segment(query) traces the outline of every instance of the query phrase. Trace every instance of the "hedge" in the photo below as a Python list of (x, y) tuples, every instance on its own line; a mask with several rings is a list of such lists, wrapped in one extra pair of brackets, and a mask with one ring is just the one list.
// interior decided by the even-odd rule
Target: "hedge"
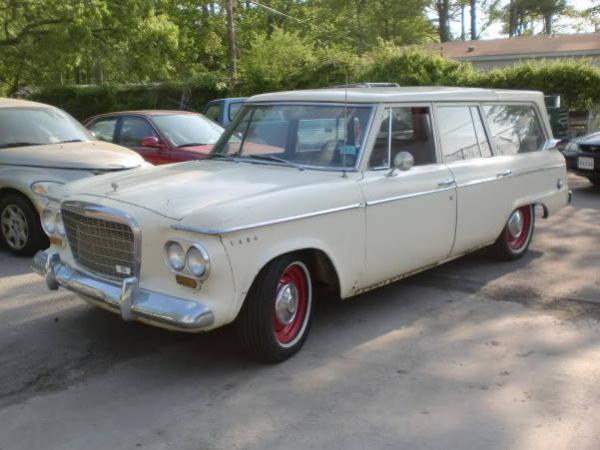
[(550, 95), (561, 95), (563, 104), (571, 109), (600, 109), (600, 69), (585, 60), (568, 60), (560, 62), (547, 62), (527, 63), (483, 73), (474, 71), (470, 64), (447, 59), (435, 54), (384, 46), (358, 60), (352, 60), (342, 55), (332, 55), (328, 61), (323, 57), (313, 57), (305, 64), (297, 63), (298, 70), (274, 81), (267, 76), (269, 68), (286, 61), (270, 61), (261, 73), (262, 81), (240, 78), (233, 88), (217, 76), (210, 74), (185, 82), (174, 82), (143, 85), (71, 86), (41, 88), (27, 96), (31, 99), (58, 106), (80, 119), (102, 112), (138, 109), (180, 109), (201, 111), (207, 102), (216, 98), (242, 94), (248, 95), (273, 90), (324, 87), (342, 83), (348, 78), (351, 82), (366, 81), (398, 82), (401, 86), (433, 85), (458, 86), (473, 86), (495, 88), (540, 90)]
[(147, 109), (160, 109), (201, 111), (206, 103), (212, 99), (229, 96), (229, 91), (227, 85), (215, 77), (208, 77), (187, 82), (176, 82), (141, 85), (134, 85), (74, 86), (46, 87), (35, 91), (27, 96), (29, 99), (57, 106), (67, 111), (79, 120), (104, 112)]

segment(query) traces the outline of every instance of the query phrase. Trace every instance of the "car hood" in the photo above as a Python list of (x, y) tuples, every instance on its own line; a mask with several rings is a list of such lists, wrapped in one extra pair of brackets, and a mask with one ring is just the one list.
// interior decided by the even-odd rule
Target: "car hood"
[(212, 144), (205, 144), (207, 145), (203, 145), (189, 146), (179, 147), (179, 149), (195, 154), (206, 155), (211, 151), (214, 145)]
[(162, 166), (90, 178), (67, 185), (53, 194), (63, 200), (75, 200), (115, 204), (121, 202), (121, 208), (127, 210), (127, 205), (143, 208), (190, 226), (208, 229), (230, 229), (246, 225), (348, 206), (360, 203), (360, 191), (356, 182), (335, 172), (313, 171), (272, 165), (203, 160)]
[(59, 144), (41, 145), (0, 149), (0, 164), (67, 169), (106, 170), (135, 168), (143, 164), (143, 160), (140, 155), (133, 151), (113, 144), (99, 141), (90, 141)]
[(578, 144), (587, 145), (600, 145), (600, 132), (596, 132), (591, 134), (579, 137), (572, 140)]

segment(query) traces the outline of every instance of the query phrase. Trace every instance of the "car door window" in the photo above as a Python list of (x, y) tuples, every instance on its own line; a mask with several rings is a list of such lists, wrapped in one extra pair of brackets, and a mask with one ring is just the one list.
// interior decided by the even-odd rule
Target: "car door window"
[(118, 119), (117, 117), (110, 117), (112, 118), (100, 119), (93, 122), (89, 128), (89, 129), (94, 135), (98, 140), (109, 142), (114, 142), (116, 126)]
[(491, 156), (491, 152), (479, 113), (477, 107), (467, 106), (442, 106), (438, 108), (438, 125), (440, 136), (441, 146), (445, 162), (451, 162)]
[(229, 107), (229, 120), (232, 121), (243, 105), (243, 103), (241, 102), (237, 102), (235, 103), (231, 103)]
[(545, 136), (537, 116), (535, 108), (531, 105), (485, 105), (484, 110), (494, 143), (498, 153), (504, 155), (512, 155), (520, 153), (527, 153), (543, 149), (545, 142)]
[(219, 119), (219, 109), (220, 111), (219, 105), (215, 104), (216, 105), (211, 105), (205, 110), (204, 115), (208, 118), (214, 121), (218, 121)]
[(126, 117), (122, 119), (119, 143), (126, 146), (139, 146), (141, 141), (145, 138), (150, 137), (159, 137), (146, 119), (139, 117)]
[(435, 146), (432, 132), (430, 108), (426, 107), (394, 107), (386, 110), (370, 159), (370, 168), (388, 168), (398, 153), (407, 152), (411, 154), (415, 161), (415, 166), (431, 164), (436, 162)]

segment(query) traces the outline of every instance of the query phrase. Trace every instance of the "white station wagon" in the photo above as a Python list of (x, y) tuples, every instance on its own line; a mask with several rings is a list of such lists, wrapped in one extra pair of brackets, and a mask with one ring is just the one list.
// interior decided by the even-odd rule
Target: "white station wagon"
[(346, 299), (458, 257), (481, 247), (492, 246), (502, 258), (510, 260), (524, 255), (532, 239), (537, 205), (545, 218), (570, 202), (564, 158), (554, 147), (541, 92), (448, 88), (343, 88), (258, 95), (250, 98), (217, 144), (209, 159), (86, 179), (55, 189), (42, 221), (54, 245), (35, 256), (33, 269), (45, 277), (49, 289), (65, 288), (78, 294), (86, 301), (120, 314), (124, 320), (137, 320), (173, 330), (200, 332), (234, 322), (246, 349), (261, 361), (282, 361), (298, 351), (307, 337), (314, 305), (327, 289)]

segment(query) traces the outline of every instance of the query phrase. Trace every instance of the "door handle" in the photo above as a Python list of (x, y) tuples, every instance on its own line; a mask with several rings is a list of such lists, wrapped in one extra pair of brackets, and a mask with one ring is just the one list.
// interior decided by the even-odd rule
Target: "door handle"
[(438, 187), (447, 187), (451, 186), (455, 184), (455, 180), (453, 179), (448, 179), (438, 183)]
[(509, 169), (497, 174), (497, 177), (500, 178), (508, 177), (508, 176), (512, 175), (513, 171)]

